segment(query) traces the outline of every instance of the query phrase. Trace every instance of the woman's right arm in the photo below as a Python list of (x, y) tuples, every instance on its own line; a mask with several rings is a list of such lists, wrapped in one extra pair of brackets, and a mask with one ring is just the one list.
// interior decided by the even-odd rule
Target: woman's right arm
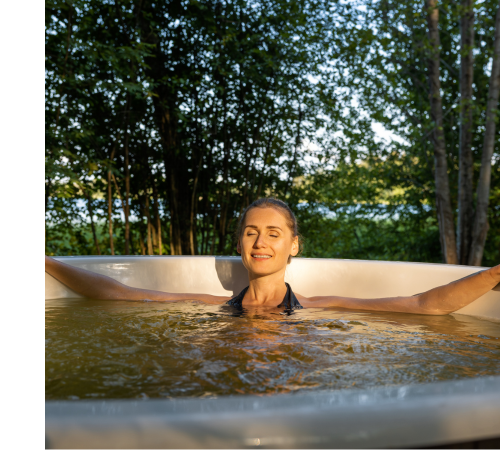
[(477, 272), (473, 274), (445, 285), (434, 288), (422, 293), (412, 296), (369, 299), (350, 298), (329, 296), (323, 296), (304, 298), (303, 302), (304, 306), (325, 307), (331, 306), (352, 309), (360, 309), (376, 311), (384, 311), (434, 315), (443, 315), (452, 313), (468, 305), (500, 284), (500, 264), (492, 268)]
[(136, 300), (167, 301), (200, 300), (207, 303), (216, 304), (220, 304), (230, 299), (230, 297), (215, 296), (206, 294), (179, 294), (131, 287), (123, 284), (109, 277), (63, 263), (45, 255), (45, 271), (71, 289), (79, 294), (90, 298), (106, 300)]

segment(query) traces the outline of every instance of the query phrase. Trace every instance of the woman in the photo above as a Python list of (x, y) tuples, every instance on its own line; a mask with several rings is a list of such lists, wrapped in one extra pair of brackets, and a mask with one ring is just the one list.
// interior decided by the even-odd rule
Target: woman
[(362, 299), (331, 296), (306, 297), (293, 293), (289, 285), (284, 282), (286, 266), (299, 251), (299, 239), (297, 221), (293, 213), (285, 203), (277, 199), (263, 198), (252, 203), (244, 212), (240, 220), (237, 233), (238, 239), (237, 249), (249, 274), (249, 286), (234, 298), (204, 294), (178, 294), (130, 287), (108, 277), (85, 270), (73, 267), (46, 257), (46, 272), (80, 294), (90, 298), (110, 300), (146, 300), (167, 302), (189, 300), (198, 300), (212, 304), (228, 303), (237, 307), (256, 307), (269, 308), (284, 307), (288, 309), (307, 307), (338, 307), (342, 308), (438, 315), (451, 313), (469, 304), (486, 293), (500, 283), (500, 265), (477, 273), (470, 276), (410, 297), (400, 297), (373, 299)]

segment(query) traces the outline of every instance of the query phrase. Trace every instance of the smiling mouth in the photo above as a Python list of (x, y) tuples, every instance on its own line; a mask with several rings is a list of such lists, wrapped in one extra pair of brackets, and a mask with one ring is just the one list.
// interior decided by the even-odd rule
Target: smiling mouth
[(270, 259), (271, 257), (270, 255), (266, 255), (252, 254), (252, 258), (259, 259)]

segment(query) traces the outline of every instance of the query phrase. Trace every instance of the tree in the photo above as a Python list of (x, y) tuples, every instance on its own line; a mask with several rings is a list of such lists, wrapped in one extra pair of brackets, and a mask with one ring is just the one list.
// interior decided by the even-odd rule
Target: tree
[[(62, 175), (66, 162), (63, 155), (55, 152), (66, 135), (73, 179), (81, 180), (83, 175), (77, 169), (84, 160), (94, 165), (92, 191), (97, 198), (106, 191), (108, 231), (113, 221), (114, 199), (118, 197), (123, 210), (124, 226), (120, 253), (142, 251), (152, 228), (171, 254), (222, 253), (233, 250), (232, 234), (240, 211), (263, 192), (292, 196), (293, 180), (303, 172), (302, 158), (309, 151), (300, 144), (305, 139), (314, 140), (316, 131), (324, 120), (318, 116), (323, 107), (320, 100), (323, 85), (314, 80), (320, 64), (327, 30), (320, 13), (326, 11), (324, 4), (310, 1), (262, 1), (251, 5), (243, 1), (178, 1), (153, 3), (135, 1), (56, 3), (48, 5), (47, 22), (47, 95), (48, 127), (58, 103), (63, 104), (67, 122), (56, 126), (46, 154), (53, 155), (56, 177), (50, 183), (70, 189)], [(71, 30), (74, 35), (68, 48), (69, 59), (75, 60), (71, 82), (75, 96), (59, 92), (57, 86), (69, 83), (60, 62), (64, 28), (68, 7), (72, 12)], [(72, 135), (79, 129), (89, 138), (84, 147), (78, 144)], [(109, 244), (117, 252), (116, 237), (110, 231)], [(59, 194), (54, 190), (46, 196), (56, 203)], [(77, 200), (83, 193), (72, 190), (68, 197)], [(170, 230), (163, 240), (160, 229)], [(122, 227), (115, 219), (113, 230)], [(131, 239), (140, 242), (133, 250)], [(167, 227), (157, 226), (161, 221), (169, 223)], [(283, 171), (288, 171), (288, 177), (281, 178)], [(73, 99), (79, 106), (71, 109)]]
[(477, 187), (477, 199), (476, 210), (472, 235), (472, 241), (468, 264), (472, 265), (480, 265), (482, 260), (486, 238), (489, 226), (487, 219), (491, 179), (491, 174), (492, 160), (495, 143), (496, 122), (498, 115), (498, 104), (500, 88), (500, 1), (496, 13), (494, 40), (491, 71), (486, 109), (486, 120), (480, 172)]
[[(364, 0), (331, 2), (303, 0), (260, 0), (250, 4), (241, 0), (176, 0), (151, 3), (134, 0), (50, 1), (46, 10), (46, 169), (47, 250), (49, 254), (95, 253), (138, 254), (234, 254), (233, 234), (241, 211), (258, 196), (276, 195), (286, 200), (307, 225), (303, 231), (310, 244), (307, 255), (437, 261), (451, 262), (488, 263), (498, 258), (500, 245), (499, 185), (497, 116), (498, 106), (498, 29), (497, 0), (481, 2)], [(375, 129), (382, 127), (394, 138), (382, 140)]]
[[(483, 176), (488, 177), (488, 161), (498, 148), (498, 135), (494, 134), (491, 154), (483, 153), (484, 159), (481, 164), (480, 151), (487, 111), (498, 111), (498, 102), (492, 99), (487, 110), (489, 67), (494, 46), (495, 27), (491, 20), (498, 8), (498, 1), (489, 1), (478, 4), (464, 1), (460, 5), (455, 2), (396, 2), (385, 1), (363, 1), (347, 5), (339, 4), (337, 15), (344, 18), (336, 33), (335, 46), (341, 46), (339, 62), (347, 69), (344, 84), (358, 101), (358, 108), (401, 139), (375, 151), (382, 159), (395, 158), (404, 170), (394, 174), (389, 164), (380, 172), (379, 177), (387, 180), (387, 189), (402, 189), (401, 202), (408, 208), (415, 208), (421, 203), (435, 209), (440, 232), (443, 261), (451, 263), (463, 263), (480, 264), (480, 260), (469, 255), (481, 253), (471, 247), (488, 246), (488, 241), (470, 237), (475, 216), (484, 221), (486, 216), (495, 217), (495, 208), (484, 209), (485, 182), (480, 181), (477, 188), (483, 193), (474, 200), (474, 172), (484, 163)], [(471, 58), (475, 32), (478, 37), (476, 47), (483, 49)], [(458, 208), (456, 248), (454, 244), (455, 236), (455, 212)], [(428, 144), (434, 149), (434, 165), (429, 157)], [(491, 243), (495, 242), (495, 236), (491, 235)], [(489, 254), (498, 252), (492, 248)]]
[(426, 4), (430, 50), (428, 60), (429, 67), (428, 74), (430, 89), (430, 100), (431, 116), (435, 126), (432, 131), (434, 151), (434, 163), (436, 203), (442, 250), (446, 263), (453, 264), (458, 263), (453, 215), (451, 204), (445, 139), (443, 127), (443, 118), (440, 75), (440, 41), (438, 27), (439, 13), (436, 0), (428, 0)]

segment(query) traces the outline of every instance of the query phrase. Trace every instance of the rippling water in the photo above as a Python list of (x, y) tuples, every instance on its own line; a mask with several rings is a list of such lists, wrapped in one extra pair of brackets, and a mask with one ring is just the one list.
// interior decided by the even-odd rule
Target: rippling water
[(206, 305), (194, 302), (162, 304), (158, 303), (63, 299), (46, 301), (46, 399), (202, 397), (241, 394), (271, 394), (301, 390), (361, 388), (454, 379), (487, 375), (500, 375), (500, 324), (463, 316), (427, 316), (391, 313), (357, 312), (324, 308), (302, 309), (288, 316), (281, 311), (249, 310), (239, 313), (229, 307)]

